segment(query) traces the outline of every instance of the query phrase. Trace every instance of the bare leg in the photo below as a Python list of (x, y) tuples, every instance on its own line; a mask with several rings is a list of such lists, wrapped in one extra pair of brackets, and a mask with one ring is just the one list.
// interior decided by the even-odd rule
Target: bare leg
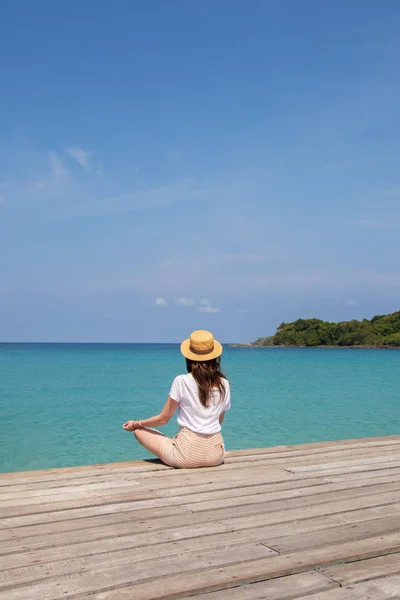
[(154, 429), (148, 428), (139, 428), (134, 431), (135, 438), (138, 442), (149, 451), (154, 454), (158, 457), (162, 459), (163, 451), (165, 443), (168, 439), (165, 435), (158, 431)]

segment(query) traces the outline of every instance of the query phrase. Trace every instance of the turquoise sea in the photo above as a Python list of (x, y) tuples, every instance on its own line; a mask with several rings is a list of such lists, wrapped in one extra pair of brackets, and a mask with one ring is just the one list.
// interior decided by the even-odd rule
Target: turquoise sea
[[(185, 371), (178, 345), (108, 344), (0, 344), (0, 471), (4, 472), (130, 460), (149, 456), (122, 427), (123, 421), (148, 417), (159, 412), (168, 395), (169, 387), (175, 375)], [(259, 447), (400, 433), (400, 351), (365, 349), (303, 349), (226, 347), (222, 364), (232, 384), (232, 408), (225, 420), (223, 434), (228, 449)], [(175, 420), (163, 429), (169, 436), (177, 431)]]

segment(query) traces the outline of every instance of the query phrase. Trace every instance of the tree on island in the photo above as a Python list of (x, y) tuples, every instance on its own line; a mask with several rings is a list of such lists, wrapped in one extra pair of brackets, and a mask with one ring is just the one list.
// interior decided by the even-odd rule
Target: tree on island
[(290, 323), (281, 323), (274, 336), (260, 338), (254, 342), (254, 346), (335, 346), (342, 347), (349, 346), (400, 347), (400, 311), (391, 314), (374, 316), (371, 320), (365, 319), (361, 321), (355, 320), (336, 323), (327, 322), (319, 319), (300, 319)]

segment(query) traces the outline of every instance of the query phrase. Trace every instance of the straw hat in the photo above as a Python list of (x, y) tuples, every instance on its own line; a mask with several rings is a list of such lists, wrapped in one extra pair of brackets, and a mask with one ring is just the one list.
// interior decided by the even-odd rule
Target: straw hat
[(222, 346), (219, 342), (215, 340), (212, 333), (204, 330), (197, 330), (192, 333), (189, 339), (182, 342), (181, 347), (181, 352), (185, 358), (195, 361), (206, 361), (214, 359), (218, 357), (222, 354), (223, 350)]

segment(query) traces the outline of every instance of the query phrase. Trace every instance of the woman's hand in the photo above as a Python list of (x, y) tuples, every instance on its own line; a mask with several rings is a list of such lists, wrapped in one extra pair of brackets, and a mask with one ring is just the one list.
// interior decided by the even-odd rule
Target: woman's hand
[(133, 431), (135, 430), (135, 426), (134, 425), (135, 421), (131, 420), (132, 421), (128, 421), (123, 425), (123, 429), (127, 431)]

